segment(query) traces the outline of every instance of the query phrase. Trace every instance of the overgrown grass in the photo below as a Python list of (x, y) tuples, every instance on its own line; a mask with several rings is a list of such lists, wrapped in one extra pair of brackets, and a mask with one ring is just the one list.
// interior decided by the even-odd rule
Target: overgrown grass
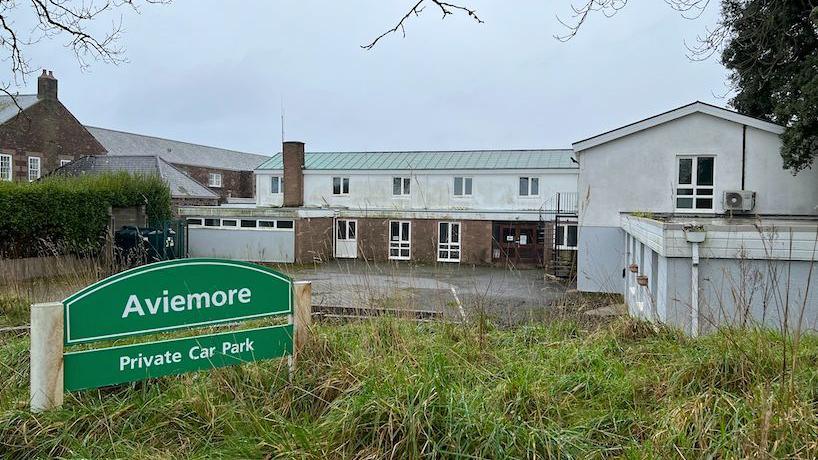
[(781, 373), (782, 339), (772, 332), (728, 331), (693, 340), (666, 329), (624, 318), (590, 331), (571, 321), (554, 321), (503, 329), (439, 323), (422, 325), (383, 317), (369, 322), (316, 328), (290, 385), (285, 362), (273, 361), (68, 395), (64, 408), (38, 415), (28, 413), (28, 341), (26, 336), (0, 336), (0, 368), (5, 382), (0, 388), (0, 458), (64, 457), (117, 458), (544, 458), (628, 457), (633, 458), (732, 458), (736, 457), (813, 458), (818, 454), (818, 340), (812, 336), (802, 338), (798, 353), (799, 366)]

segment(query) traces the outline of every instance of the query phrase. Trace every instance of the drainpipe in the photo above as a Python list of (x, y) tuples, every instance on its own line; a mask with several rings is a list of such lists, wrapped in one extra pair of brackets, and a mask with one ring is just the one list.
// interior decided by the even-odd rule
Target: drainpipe
[(699, 242), (692, 242), (692, 272), (691, 311), (691, 337), (697, 337), (699, 329), (698, 323), (699, 311)]
[(698, 322), (699, 316), (699, 264), (700, 260), (699, 253), (699, 245), (705, 241), (706, 236), (706, 232), (703, 226), (695, 224), (686, 224), (683, 228), (687, 242), (691, 244), (691, 260), (692, 264), (691, 277), (691, 336), (696, 338), (699, 334), (699, 326)]

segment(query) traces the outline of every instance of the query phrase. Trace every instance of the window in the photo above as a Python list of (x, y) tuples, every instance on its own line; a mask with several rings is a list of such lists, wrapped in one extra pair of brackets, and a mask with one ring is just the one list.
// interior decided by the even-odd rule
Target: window
[(539, 178), (535, 177), (519, 177), (519, 196), (539, 196)]
[(289, 220), (279, 220), (281, 221), (277, 221), (277, 228), (282, 229), (293, 229), (294, 227), (294, 222)]
[(204, 220), (205, 224), (205, 226), (210, 227), (218, 227), (220, 224), (220, 219), (209, 218)]
[(243, 228), (256, 228), (257, 225), (255, 220), (250, 220), (242, 219), (240, 222), (240, 227)]
[(460, 246), (461, 237), (460, 236), (460, 223), (452, 222), (439, 222), (438, 261), (451, 262), (459, 262), (461, 253)]
[(199, 218), (188, 218), (187, 221), (188, 225), (196, 225), (201, 226), (203, 223), (203, 219)]
[(714, 156), (686, 156), (678, 158), (678, 182), (676, 190), (676, 208), (682, 210), (713, 210), (714, 184)]
[(472, 196), (472, 177), (454, 177), (454, 196)]
[(357, 222), (353, 220), (337, 220), (337, 239), (340, 241), (354, 241), (356, 238), (356, 232)]
[(41, 177), (41, 161), (40, 157), (30, 156), (28, 159), (28, 180), (31, 182), (36, 180)]
[(411, 179), (408, 177), (393, 177), (393, 196), (410, 196), (410, 191)]
[(209, 173), (208, 176), (208, 186), (218, 188), (222, 187), (222, 175), (219, 173)]
[(267, 221), (261, 220), (263, 221), (258, 221), (258, 227), (261, 228), (275, 228), (275, 221)]
[(222, 219), (221, 224), (224, 227), (236, 227), (237, 225), (237, 220), (233, 219)]
[(278, 194), (283, 193), (283, 178), (279, 176), (273, 176), (271, 179), (271, 193), (274, 194)]
[(411, 253), (411, 233), (410, 222), (406, 221), (390, 221), (389, 257), (389, 259), (398, 260), (409, 260)]
[(0, 180), (8, 181), (12, 181), (12, 159), (11, 155), (2, 154), (0, 157)]
[(70, 159), (61, 159), (60, 162), (60, 167), (64, 166), (71, 163), (73, 161)]
[(349, 195), (349, 181), (350, 181), (349, 177), (333, 177), (333, 195)]
[(555, 231), (555, 242), (558, 249), (569, 250), (577, 248), (578, 237), (577, 224), (565, 224), (556, 226)]

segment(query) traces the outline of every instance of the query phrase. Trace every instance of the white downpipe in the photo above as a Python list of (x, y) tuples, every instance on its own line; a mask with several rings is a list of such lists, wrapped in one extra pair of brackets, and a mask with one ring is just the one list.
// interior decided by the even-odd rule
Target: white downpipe
[(698, 323), (699, 315), (699, 242), (692, 242), (692, 265), (691, 316), (691, 337), (697, 337), (699, 333), (699, 327)]

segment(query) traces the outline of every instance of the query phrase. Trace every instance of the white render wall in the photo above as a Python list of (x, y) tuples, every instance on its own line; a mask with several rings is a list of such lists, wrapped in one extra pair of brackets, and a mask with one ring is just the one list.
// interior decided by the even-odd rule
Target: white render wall
[[(675, 213), (674, 195), (677, 179), (677, 156), (699, 154), (715, 156), (714, 169), (714, 213), (723, 213), (723, 195), (726, 190), (741, 190), (743, 124), (698, 112), (577, 152), (580, 165), (578, 181), (579, 205), (578, 289), (582, 291), (624, 293), (626, 285), (621, 276), (625, 263), (620, 216), (621, 212)], [(816, 215), (818, 202), (818, 168), (803, 171), (796, 176), (783, 169), (780, 154), (781, 141), (778, 135), (748, 126), (746, 132), (745, 190), (756, 191), (755, 214)]]
[[(659, 213), (671, 213), (675, 211), (674, 201), (678, 155), (702, 154), (715, 156), (714, 171), (714, 213), (724, 213), (722, 199), (724, 191), (741, 189), (742, 125), (737, 123), (702, 113), (695, 113), (579, 152), (580, 171), (578, 182), (580, 207), (579, 222), (581, 226), (619, 227), (620, 212), (645, 211)], [(744, 189), (757, 192), (754, 213), (765, 214), (815, 215), (818, 202), (818, 168), (804, 171), (795, 177), (787, 170), (783, 169), (780, 154), (781, 142), (778, 135), (747, 126), (746, 146), (745, 183)]]
[[(369, 210), (492, 210), (503, 211), (550, 210), (556, 208), (555, 195), (561, 193), (562, 208), (575, 207), (578, 170), (565, 170), (441, 171), (304, 171), (304, 207), (332, 207)], [(283, 194), (270, 194), (270, 178), (275, 175), (282, 175), (280, 171), (256, 171), (257, 201), (260, 206), (282, 206)], [(539, 195), (534, 197), (519, 196), (519, 177), (539, 177)], [(392, 195), (392, 177), (411, 177), (411, 194), (407, 197)], [(472, 196), (455, 196), (453, 192), (454, 177), (472, 177)], [(332, 195), (332, 177), (350, 177), (349, 195)]]

